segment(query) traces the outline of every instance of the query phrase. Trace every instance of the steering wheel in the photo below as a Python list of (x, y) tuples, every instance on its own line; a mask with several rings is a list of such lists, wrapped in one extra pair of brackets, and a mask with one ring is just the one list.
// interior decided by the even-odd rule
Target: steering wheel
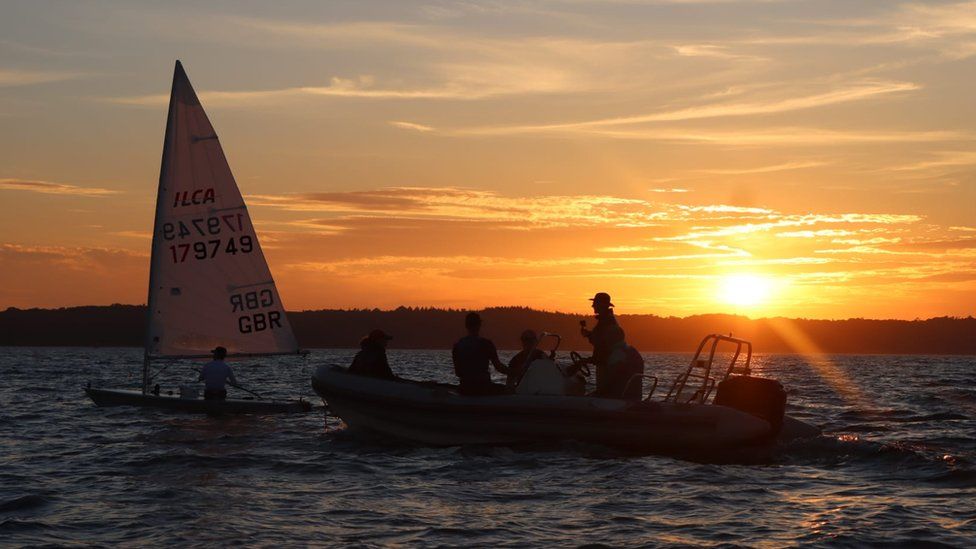
[(591, 376), (591, 372), (587, 363), (579, 353), (575, 351), (570, 351), (570, 358), (574, 366), (587, 377)]

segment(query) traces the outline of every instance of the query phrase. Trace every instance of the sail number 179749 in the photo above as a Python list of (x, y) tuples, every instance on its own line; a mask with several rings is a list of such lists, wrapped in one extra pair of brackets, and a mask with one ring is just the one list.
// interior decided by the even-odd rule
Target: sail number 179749
[(183, 263), (189, 258), (201, 260), (214, 258), (221, 252), (235, 256), (238, 252), (247, 254), (253, 251), (253, 240), (251, 236), (242, 235), (235, 242), (235, 238), (231, 237), (226, 240), (216, 239), (178, 244), (169, 246), (173, 263)]
[[(218, 237), (225, 233), (239, 233), (244, 231), (244, 216), (240, 213), (197, 218), (186, 221), (167, 222), (162, 225), (162, 237), (167, 241), (195, 237)], [(219, 254), (235, 255), (239, 253), (249, 254), (254, 248), (254, 237), (246, 234), (242, 235), (235, 234), (226, 238), (213, 238), (186, 243), (177, 243), (169, 246), (173, 263), (182, 263), (190, 259), (202, 260), (215, 258)]]

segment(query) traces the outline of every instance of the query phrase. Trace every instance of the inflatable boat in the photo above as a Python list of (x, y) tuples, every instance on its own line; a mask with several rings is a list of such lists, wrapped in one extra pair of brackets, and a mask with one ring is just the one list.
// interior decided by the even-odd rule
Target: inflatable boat
[[(513, 394), (490, 396), (463, 396), (455, 386), (430, 382), (392, 381), (355, 375), (340, 366), (319, 366), (312, 378), (312, 385), (334, 415), (342, 419), (351, 430), (361, 430), (422, 444), (445, 446), (472, 444), (509, 444), (572, 440), (632, 450), (669, 454), (710, 451), (767, 444), (779, 440), (818, 435), (820, 430), (785, 415), (786, 394), (778, 381), (751, 376), (752, 345), (745, 340), (715, 334), (704, 337), (689, 367), (678, 375), (665, 395), (656, 397), (657, 378), (636, 373), (631, 381), (638, 384), (650, 383), (648, 395), (632, 399), (575, 395), (576, 377), (586, 373), (578, 354), (572, 353), (574, 365), (563, 366), (550, 359), (533, 360)], [(734, 345), (729, 365), (723, 370), (714, 367), (719, 343)]]

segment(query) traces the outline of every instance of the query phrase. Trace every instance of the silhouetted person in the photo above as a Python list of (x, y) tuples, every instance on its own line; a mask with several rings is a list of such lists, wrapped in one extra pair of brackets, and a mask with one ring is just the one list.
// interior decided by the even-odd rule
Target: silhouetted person
[(521, 349), (509, 362), (508, 365), (509, 371), (506, 385), (511, 388), (516, 387), (521, 380), (527, 370), (529, 364), (537, 359), (554, 358), (555, 349), (548, 355), (543, 351), (537, 348), (539, 340), (536, 334), (533, 330), (526, 330), (520, 335)]
[(360, 341), (361, 350), (356, 354), (349, 369), (349, 373), (371, 377), (393, 380), (399, 379), (393, 373), (389, 365), (386, 350), (387, 344), (393, 338), (381, 330), (374, 329)]
[(627, 359), (624, 332), (617, 322), (609, 294), (600, 291), (591, 299), (593, 309), (597, 319), (597, 325), (590, 331), (583, 324), (581, 334), (588, 339), (593, 346), (593, 355), (588, 361), (595, 365), (597, 389), (592, 395), (616, 398), (620, 398), (630, 376), (623, 366)]
[(491, 381), (489, 365), (494, 365), (495, 369), (501, 373), (508, 374), (508, 369), (500, 360), (495, 346), (492, 341), (480, 336), (480, 330), (482, 325), (481, 316), (473, 312), (465, 316), (465, 324), (468, 334), (456, 342), (452, 350), (452, 356), (455, 372), (460, 382), (459, 392), (464, 395), (483, 395), (502, 394), (506, 392), (506, 387)]
[(231, 385), (236, 386), (237, 382), (231, 369), (224, 361), (227, 354), (226, 348), (219, 346), (212, 350), (213, 356), (213, 360), (205, 365), (200, 372), (199, 380), (205, 382), (204, 399), (209, 400), (225, 400), (227, 395), (226, 386), (228, 380)]

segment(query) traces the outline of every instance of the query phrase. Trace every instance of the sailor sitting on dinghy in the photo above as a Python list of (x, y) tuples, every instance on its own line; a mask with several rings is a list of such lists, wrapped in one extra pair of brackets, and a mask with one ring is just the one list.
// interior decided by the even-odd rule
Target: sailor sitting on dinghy
[(390, 368), (385, 348), (392, 337), (381, 330), (374, 329), (360, 341), (361, 350), (356, 354), (348, 371), (354, 374), (389, 380), (399, 380)]
[(226, 384), (229, 379), (231, 386), (236, 386), (237, 382), (232, 370), (224, 361), (227, 354), (226, 348), (219, 346), (212, 350), (213, 356), (213, 360), (205, 365), (200, 372), (199, 380), (205, 382), (204, 398), (207, 400), (225, 400), (227, 395)]
[(464, 395), (483, 395), (502, 394), (506, 393), (506, 386), (491, 381), (489, 364), (493, 365), (498, 372), (508, 375), (509, 369), (499, 359), (496, 347), (492, 341), (480, 336), (480, 331), (482, 324), (481, 316), (471, 311), (465, 318), (465, 326), (468, 332), (467, 336), (463, 337), (453, 346), (452, 357), (456, 374), (460, 381), (459, 392)]

